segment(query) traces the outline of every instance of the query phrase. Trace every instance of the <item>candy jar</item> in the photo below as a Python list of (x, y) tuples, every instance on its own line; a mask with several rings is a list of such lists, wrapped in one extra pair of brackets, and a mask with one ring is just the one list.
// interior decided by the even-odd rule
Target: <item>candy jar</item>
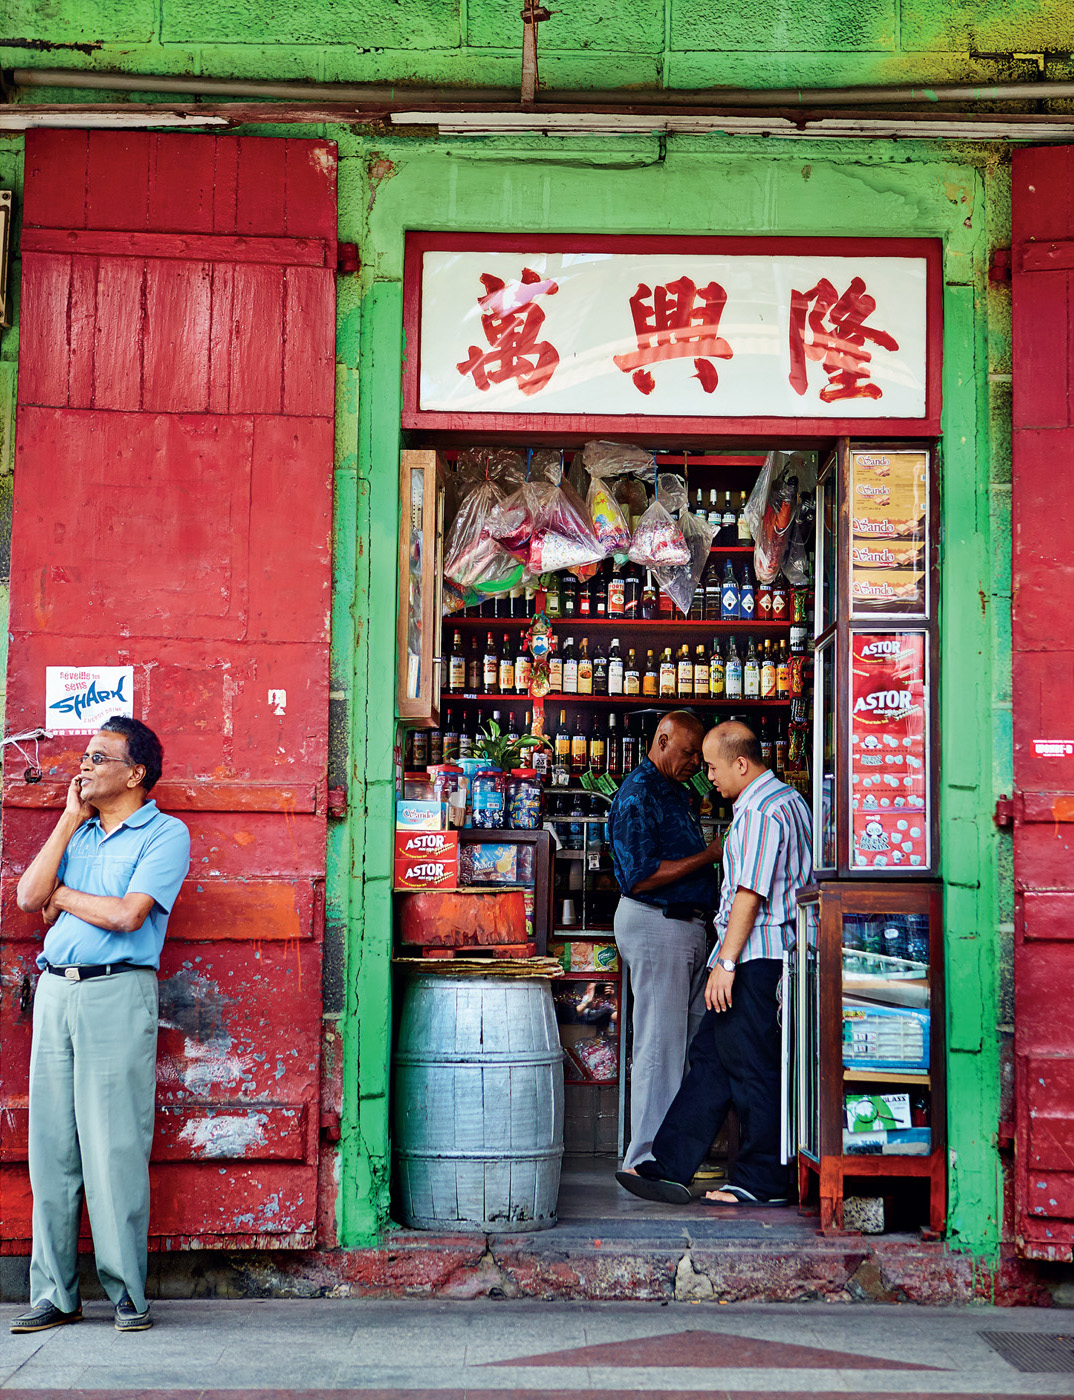
[(472, 824), (475, 829), (498, 829), (504, 827), (506, 812), (506, 777), (499, 769), (484, 769), (475, 775), (472, 781)]
[(542, 806), (543, 788), (536, 770), (532, 768), (519, 768), (512, 771), (507, 791), (508, 824), (512, 829), (525, 830), (537, 830), (542, 825)]

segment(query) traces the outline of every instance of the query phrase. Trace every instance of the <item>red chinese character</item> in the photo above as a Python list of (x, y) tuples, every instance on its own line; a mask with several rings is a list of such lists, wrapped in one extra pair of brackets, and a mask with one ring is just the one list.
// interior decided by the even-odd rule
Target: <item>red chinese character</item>
[(693, 281), (685, 276), (654, 289), (641, 283), (629, 303), (638, 345), (637, 351), (614, 357), (616, 365), (625, 372), (633, 371), (633, 383), (644, 394), (650, 394), (655, 386), (654, 378), (643, 366), (677, 358), (692, 357), (703, 390), (709, 394), (717, 388), (718, 374), (710, 359), (731, 359), (733, 352), (727, 341), (718, 334), (720, 321), (727, 299), (727, 292), (715, 281), (699, 290)]
[[(866, 292), (864, 279), (855, 276), (841, 297), (829, 280), (822, 278), (807, 292), (792, 291), (789, 328), (790, 364), (789, 380), (796, 393), (803, 395), (808, 387), (807, 360), (821, 361), (829, 382), (819, 393), (823, 402), (857, 398), (879, 399), (883, 392), (870, 378), (871, 353), (864, 348), (867, 341), (889, 350), (899, 350), (898, 342), (886, 332), (868, 327), (864, 324), (876, 307), (875, 299)], [(807, 324), (812, 339), (806, 339)]]
[(490, 348), (485, 351), (471, 344), (468, 359), (456, 365), (460, 375), (472, 374), (478, 388), (485, 392), (492, 385), (514, 378), (522, 394), (533, 395), (545, 387), (559, 363), (558, 353), (550, 342), (537, 340), (546, 315), (535, 302), (537, 295), (558, 293), (558, 284), (527, 268), (522, 271), (520, 283), (508, 290), (503, 280), (490, 274), (482, 274), (480, 280), (487, 291), (477, 300), (482, 311), (481, 325)]

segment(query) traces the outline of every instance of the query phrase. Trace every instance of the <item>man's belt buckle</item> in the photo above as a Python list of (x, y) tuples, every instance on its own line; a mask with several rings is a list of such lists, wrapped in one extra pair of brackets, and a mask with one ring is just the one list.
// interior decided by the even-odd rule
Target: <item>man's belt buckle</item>
[(78, 966), (69, 966), (63, 969), (63, 974), (66, 979), (74, 981), (81, 981), (81, 974)]

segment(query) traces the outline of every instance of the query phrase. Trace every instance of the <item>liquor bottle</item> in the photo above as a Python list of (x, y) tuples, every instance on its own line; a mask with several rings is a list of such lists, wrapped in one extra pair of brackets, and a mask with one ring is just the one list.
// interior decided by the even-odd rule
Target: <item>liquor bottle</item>
[(626, 580), (619, 565), (613, 567), (612, 575), (607, 587), (607, 617), (621, 617), (625, 614)]
[(598, 636), (596, 640), (594, 655), (592, 660), (593, 672), (593, 694), (598, 695), (607, 695), (609, 691), (609, 657), (604, 653), (602, 641)]
[(772, 622), (788, 623), (789, 618), (789, 601), (786, 583), (780, 575), (773, 583), (772, 588)]
[(721, 619), (726, 620), (737, 620), (739, 616), (739, 588), (737, 579), (734, 572), (732, 561), (729, 557), (726, 561), (721, 587)]
[(606, 757), (606, 744), (604, 732), (599, 725), (595, 725), (593, 732), (589, 739), (588, 767), (595, 775), (604, 772)]
[(732, 501), (732, 493), (728, 490), (725, 495), (721, 525), (721, 542), (732, 546), (737, 544), (737, 517)]
[(524, 592), (522, 584), (520, 583), (511, 589), (509, 594), (510, 608), (510, 616), (513, 618), (520, 618), (524, 616)]
[(590, 579), (587, 584), (579, 584), (578, 589), (578, 595), (577, 604), (579, 617), (587, 618), (593, 615), (593, 586), (594, 580)]
[(780, 642), (776, 660), (776, 699), (785, 700), (790, 698), (790, 672), (789, 655), (786, 643)]
[(758, 621), (769, 623), (772, 619), (772, 590), (770, 584), (759, 583), (755, 590), (755, 614)]
[(514, 656), (509, 634), (504, 633), (503, 638), (503, 644), (499, 660), (499, 693), (504, 694), (511, 694), (515, 688), (515, 675)]
[(515, 689), (517, 694), (527, 694), (529, 691), (532, 673), (532, 661), (524, 640), (525, 633), (521, 633), (517, 640), (517, 648), (514, 663), (514, 671)]
[(577, 679), (578, 695), (593, 695), (593, 663), (588, 652), (588, 638), (583, 636), (580, 643), (580, 651), (578, 661)]
[(715, 559), (710, 559), (703, 575), (705, 590), (703, 610), (703, 616), (705, 620), (719, 620), (721, 616), (721, 584), (717, 565)]
[(664, 698), (675, 698), (676, 694), (677, 669), (670, 647), (665, 647), (661, 657), (659, 669), (659, 697)]
[(476, 730), (478, 722), (476, 716), (472, 716), (464, 709), (460, 723), (458, 761), (465, 757), (472, 757), (474, 749)]
[(773, 768), (774, 755), (771, 735), (766, 724), (762, 724), (758, 737), (760, 742), (763, 765), (769, 769)]
[(490, 631), (487, 635), (486, 646), (482, 664), (482, 681), (481, 692), (487, 695), (496, 694), (499, 690), (499, 656), (494, 641), (493, 635)]
[(560, 596), (560, 583), (558, 574), (551, 574), (550, 582), (545, 591), (545, 612), (550, 619), (555, 619), (561, 617)]
[(592, 615), (599, 620), (606, 620), (608, 613), (608, 587), (601, 568), (591, 581), (592, 597)]
[(573, 775), (580, 775), (586, 768), (588, 756), (588, 744), (583, 713), (579, 713), (576, 718), (574, 731), (571, 737), (571, 771)]
[(674, 600), (669, 592), (658, 587), (657, 594), (657, 616), (663, 618), (674, 619), (676, 612)]
[(458, 761), (460, 736), (453, 709), (448, 708), (446, 712), (444, 729), (443, 733), (442, 762), (448, 764), (454, 764)]
[(624, 724), (622, 742), (622, 772), (624, 776), (634, 769), (640, 761), (640, 743), (638, 737), (631, 733), (631, 717), (628, 713), (624, 718)]
[(610, 713), (608, 717), (606, 745), (605, 771), (614, 779), (618, 779), (622, 772), (622, 756), (621, 743), (619, 738), (617, 717), (615, 713)]
[(743, 668), (737, 645), (736, 639), (733, 635), (729, 638), (728, 649), (725, 667), (725, 699), (730, 700), (742, 699), (743, 694)]
[(739, 608), (741, 619), (748, 621), (753, 621), (755, 613), (755, 590), (751, 567), (748, 559), (743, 563), (740, 590)]
[(680, 651), (677, 664), (676, 691), (677, 695), (682, 698), (693, 698), (694, 691), (693, 674), (693, 664), (688, 645), (683, 643)]
[(438, 728), (429, 731), (429, 766), (434, 767), (443, 764), (443, 730)]
[(643, 619), (653, 619), (657, 613), (657, 606), (656, 593), (653, 585), (650, 571), (646, 569), (644, 586), (641, 597), (641, 615)]
[(715, 488), (711, 488), (709, 495), (708, 523), (716, 528), (717, 532), (720, 528), (722, 523), (722, 508), (719, 506), (717, 492)]
[(508, 713), (506, 732), (506, 737), (512, 740), (516, 740), (521, 737), (516, 714), (513, 707)]
[(691, 596), (690, 604), (686, 615), (687, 619), (693, 621), (702, 620), (704, 615), (704, 595), (705, 575), (703, 570)]
[(625, 670), (618, 638), (612, 638), (610, 651), (607, 661), (607, 695), (623, 695), (625, 686)]
[(704, 508), (702, 487), (698, 487), (696, 491), (694, 514), (702, 521), (707, 521), (707, 516)]
[(554, 740), (554, 763), (553, 782), (555, 786), (569, 786), (571, 747), (571, 738), (567, 725), (566, 711), (561, 708), (558, 727)]
[(577, 615), (578, 605), (578, 582), (574, 575), (568, 572), (560, 575), (560, 612), (563, 617), (573, 617)]
[(553, 633), (549, 637), (548, 668), (548, 685), (550, 693), (561, 693), (563, 689), (563, 658), (557, 647), (557, 639)]
[(413, 747), (411, 761), (413, 771), (420, 771), (428, 768), (429, 758), (429, 738), (428, 731), (424, 729), (415, 729), (413, 733)]
[(760, 699), (768, 701), (774, 699), (776, 694), (776, 665), (770, 649), (770, 641), (765, 640), (764, 651), (761, 665), (760, 688)]
[(721, 651), (718, 637), (713, 637), (709, 660), (709, 692), (710, 698), (721, 700), (725, 698), (725, 662)]
[(562, 692), (566, 694), (578, 694), (578, 661), (576, 656), (573, 637), (567, 637), (562, 659)]
[(467, 664), (467, 677), (466, 690), (472, 694), (480, 694), (482, 687), (482, 659), (479, 653), (477, 637), (473, 636), (471, 644), (471, 651)]
[(639, 566), (631, 566), (626, 575), (624, 586), (624, 616), (630, 619), (635, 619), (641, 615), (642, 585)]
[(654, 655), (652, 650), (648, 650), (646, 664), (642, 679), (642, 687), (641, 692), (644, 697), (656, 697), (659, 692), (658, 672), (654, 662)]
[(746, 546), (753, 542), (751, 528), (746, 514), (747, 498), (747, 492), (741, 491), (736, 523), (737, 536), (739, 545)]
[(773, 746), (774, 767), (778, 776), (783, 776), (787, 770), (788, 754), (788, 737), (785, 729), (777, 728)]
[(709, 668), (708, 659), (704, 645), (700, 643), (696, 646), (695, 658), (693, 668), (693, 693), (695, 698), (700, 699), (709, 696)]
[(641, 692), (641, 675), (635, 651), (632, 647), (628, 653), (627, 660), (624, 669), (624, 694), (628, 696), (639, 696)]
[(462, 636), (460, 630), (455, 630), (449, 660), (448, 691), (457, 694), (464, 693), (466, 688), (466, 659), (462, 644)]
[(760, 697), (760, 665), (752, 636), (748, 641), (746, 656), (743, 666), (743, 698), (755, 700)]
[(536, 583), (532, 580), (525, 585), (524, 596), (524, 604), (523, 617), (531, 617), (535, 615), (536, 611), (536, 604), (537, 590)]

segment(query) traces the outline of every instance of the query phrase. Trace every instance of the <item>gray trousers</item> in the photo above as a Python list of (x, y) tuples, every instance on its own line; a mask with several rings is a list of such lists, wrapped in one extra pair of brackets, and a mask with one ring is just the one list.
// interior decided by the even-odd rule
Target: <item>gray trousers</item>
[(99, 1279), (114, 1304), (126, 1290), (138, 1310), (145, 1308), (149, 1206), (149, 1161), (154, 1125), (158, 992), (155, 972), (148, 968), (77, 982), (44, 972), (38, 980), (34, 1001), (29, 1100), (29, 1169), (33, 1200), (33, 1240), (30, 1273), (31, 1304), (50, 1302), (67, 1313), (78, 1307), (78, 1241), (83, 1193), (87, 1204)]
[(652, 1141), (683, 1079), (689, 1046), (705, 1012), (704, 989), (707, 979), (706, 925), (702, 919), (683, 921), (664, 918), (659, 909), (624, 896), (617, 907), (614, 923), (615, 942), (629, 971), (633, 1005), (633, 1054), (630, 1099), (630, 1141), (622, 1164), (627, 1169), (652, 1156)]

